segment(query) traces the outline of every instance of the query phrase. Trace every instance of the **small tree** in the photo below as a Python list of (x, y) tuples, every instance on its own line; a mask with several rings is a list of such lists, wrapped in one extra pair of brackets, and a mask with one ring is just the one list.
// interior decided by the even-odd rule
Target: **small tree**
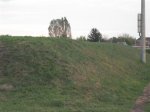
[(118, 42), (118, 38), (117, 37), (113, 37), (108, 40), (113, 43), (117, 43)]
[(135, 44), (136, 39), (128, 34), (123, 34), (117, 37), (113, 37), (109, 39), (110, 42), (115, 43), (121, 42), (125, 42), (126, 44), (131, 46)]
[(123, 34), (119, 36), (118, 39), (119, 42), (125, 42), (129, 45), (131, 46), (135, 44), (136, 39), (128, 34)]
[(88, 41), (95, 42), (100, 42), (102, 38), (102, 34), (97, 30), (99, 29), (93, 28), (88, 36)]

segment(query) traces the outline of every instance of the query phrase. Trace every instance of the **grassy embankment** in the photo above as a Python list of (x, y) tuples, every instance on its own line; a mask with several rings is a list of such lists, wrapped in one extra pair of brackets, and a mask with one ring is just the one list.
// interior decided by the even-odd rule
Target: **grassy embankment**
[(144, 86), (146, 86), (150, 80), (150, 55), (147, 53), (148, 59), (148, 63), (144, 65), (140, 62), (139, 55), (139, 51), (135, 49), (128, 46), (124, 46), (113, 44), (92, 43), (86, 42), (82, 42), (66, 39), (41, 38), (7, 37), (0, 37), (0, 112), (129, 112), (133, 105), (136, 99), (143, 91)]

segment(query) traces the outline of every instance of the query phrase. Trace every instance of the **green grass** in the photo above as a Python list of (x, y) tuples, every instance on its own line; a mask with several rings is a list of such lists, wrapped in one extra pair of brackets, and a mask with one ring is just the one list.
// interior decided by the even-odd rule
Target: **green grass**
[(137, 97), (142, 93), (145, 86), (149, 83), (150, 79), (150, 56), (148, 53), (147, 55), (148, 64), (142, 64), (140, 60), (139, 55), (140, 51), (134, 48), (127, 46), (123, 46), (114, 44), (82, 42), (68, 39), (44, 38), (20, 37), (14, 37), (0, 36), (0, 85), (7, 84), (14, 86), (12, 90), (0, 90), (0, 112), (128, 112), (132, 108)]
[(145, 108), (144, 112), (150, 112), (150, 101), (145, 107)]

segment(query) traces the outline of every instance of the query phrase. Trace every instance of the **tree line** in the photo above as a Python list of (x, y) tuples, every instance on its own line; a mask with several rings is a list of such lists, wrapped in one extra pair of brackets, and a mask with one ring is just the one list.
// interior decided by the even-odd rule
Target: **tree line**
[(132, 45), (131, 46), (135, 44), (136, 38), (133, 37), (128, 34), (124, 34), (120, 35), (117, 37), (113, 37), (108, 39), (104, 37), (103, 36), (97, 28), (92, 28), (87, 38), (85, 36), (81, 36), (77, 38), (77, 40), (82, 41), (97, 42), (103, 42), (118, 43), (123, 43), (128, 45)]

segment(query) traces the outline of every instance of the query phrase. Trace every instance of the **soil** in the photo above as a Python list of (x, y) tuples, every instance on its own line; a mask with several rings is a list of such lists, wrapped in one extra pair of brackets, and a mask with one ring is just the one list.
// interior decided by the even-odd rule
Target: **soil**
[(146, 87), (145, 87), (144, 91), (142, 96), (141, 96), (137, 99), (135, 104), (132, 110), (130, 111), (133, 112), (144, 112), (144, 106), (148, 103), (150, 102), (150, 84)]

